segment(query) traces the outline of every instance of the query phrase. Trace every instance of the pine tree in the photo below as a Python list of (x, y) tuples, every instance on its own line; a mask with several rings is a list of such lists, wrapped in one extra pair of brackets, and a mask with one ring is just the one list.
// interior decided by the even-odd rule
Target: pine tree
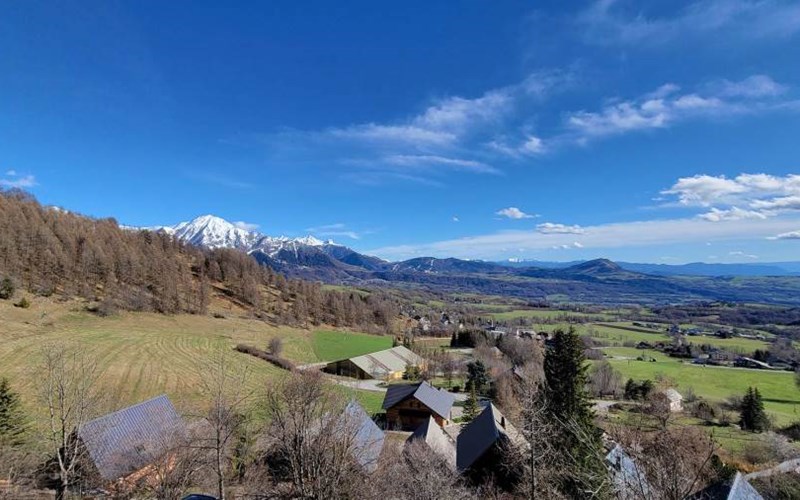
[(477, 360), (467, 364), (468, 376), (466, 386), (468, 390), (474, 390), (479, 393), (483, 393), (490, 384), (490, 380), (485, 366), (482, 361)]
[(0, 299), (6, 300), (11, 298), (14, 294), (15, 289), (13, 281), (10, 278), (6, 277), (0, 282)]
[(462, 420), (465, 424), (471, 421), (479, 414), (479, 408), (476, 391), (474, 386), (475, 385), (471, 386), (469, 396), (465, 402), (463, 410), (463, 415)]
[(762, 398), (757, 388), (750, 387), (744, 397), (742, 401), (740, 416), (740, 425), (743, 430), (747, 430), (755, 432), (760, 432), (766, 430), (768, 426), (768, 419), (765, 412)]
[(583, 341), (573, 329), (566, 332), (557, 329), (554, 333), (553, 346), (545, 353), (544, 368), (546, 384), (545, 393), (550, 419), (557, 424), (556, 446), (565, 451), (570, 458), (569, 471), (564, 477), (561, 485), (562, 493), (571, 498), (579, 498), (584, 496), (587, 490), (596, 491), (602, 488), (605, 472), (602, 457), (601, 433), (593, 423), (594, 417), (586, 388), (588, 380)]
[(8, 379), (2, 378), (0, 381), (0, 446), (5, 445), (16, 445), (21, 443), (25, 428), (25, 419), (19, 395), (12, 390)]

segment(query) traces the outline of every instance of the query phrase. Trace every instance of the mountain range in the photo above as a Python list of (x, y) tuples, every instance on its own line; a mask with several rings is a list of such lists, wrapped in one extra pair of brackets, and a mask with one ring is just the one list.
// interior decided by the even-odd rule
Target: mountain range
[(616, 263), (606, 259), (560, 263), (534, 261), (494, 262), (425, 257), (391, 263), (373, 256), (365, 255), (330, 240), (323, 241), (311, 236), (296, 238), (267, 236), (211, 215), (205, 215), (173, 226), (141, 228), (165, 232), (191, 244), (211, 249), (229, 248), (248, 253), (259, 262), (288, 276), (337, 284), (376, 286), (420, 287), (449, 292), (469, 292), (520, 297), (531, 300), (606, 303), (670, 303), (697, 300), (715, 300), (761, 302), (800, 305), (800, 263), (757, 264), (709, 264), (701, 263), (672, 266), (661, 264)]

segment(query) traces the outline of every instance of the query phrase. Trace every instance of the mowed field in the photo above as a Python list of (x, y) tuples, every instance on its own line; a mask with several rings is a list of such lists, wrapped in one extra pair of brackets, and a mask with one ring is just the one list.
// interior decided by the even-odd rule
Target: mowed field
[[(347, 352), (346, 345), (355, 340), (352, 352), (360, 352), (370, 343), (361, 338), (376, 339), (391, 346), (391, 338), (325, 331), (317, 338), (315, 332), (293, 328), (273, 327), (261, 321), (231, 316), (224, 319), (216, 319), (209, 316), (178, 315), (170, 316), (146, 313), (123, 313), (107, 318), (101, 318), (83, 311), (77, 302), (60, 303), (51, 299), (35, 298), (30, 309), (14, 308), (9, 301), (0, 301), (0, 376), (8, 377), (33, 412), (37, 411), (36, 382), (42, 375), (36, 371), (42, 345), (62, 342), (95, 358), (101, 373), (100, 385), (113, 399), (112, 407), (119, 407), (165, 393), (185, 412), (203, 408), (202, 389), (203, 374), (220, 351), (229, 352), (237, 364), (248, 368), (250, 385), (257, 392), (278, 381), (286, 372), (264, 361), (232, 350), (236, 344), (243, 343), (265, 348), (271, 338), (278, 336), (284, 340), (284, 356), (298, 363), (310, 363), (334, 358), (318, 358), (318, 352), (324, 356)], [(373, 412), (381, 407), (374, 394), (358, 391), (355, 395)], [(336, 341), (337, 334), (345, 341)]]
[(312, 335), (313, 352), (317, 361), (331, 361), (344, 359), (391, 348), (392, 344), (392, 337), (335, 331), (315, 331)]

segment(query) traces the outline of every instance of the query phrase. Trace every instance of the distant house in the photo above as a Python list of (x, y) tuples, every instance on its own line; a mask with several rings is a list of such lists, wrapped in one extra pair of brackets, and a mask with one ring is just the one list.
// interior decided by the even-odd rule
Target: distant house
[(672, 388), (664, 390), (664, 394), (669, 402), (670, 410), (672, 412), (679, 412), (683, 411), (683, 407), (682, 403), (684, 398), (678, 391)]
[(168, 398), (163, 395), (87, 422), (77, 430), (77, 436), (87, 451), (90, 464), (104, 481), (113, 481), (127, 477), (162, 458), (177, 446), (187, 435), (185, 424)]
[(409, 445), (416, 442), (422, 442), (433, 452), (445, 461), (451, 469), (456, 470), (456, 451), (455, 444), (451, 438), (445, 433), (432, 416), (431, 416), (420, 425), (407, 440), (405, 445)]
[(689, 500), (764, 500), (763, 496), (748, 482), (746, 477), (738, 471), (733, 478), (729, 480), (715, 483), (689, 497)]
[(486, 478), (493, 476), (499, 484), (511, 485), (518, 479), (516, 472), (506, 467), (504, 453), (510, 448), (526, 448), (530, 446), (524, 438), (491, 402), (475, 419), (462, 429), (457, 440), (457, 469), (474, 482), (481, 482)]
[(382, 406), (386, 413), (387, 429), (414, 430), (431, 418), (441, 427), (448, 425), (451, 419), (451, 411), (455, 398), (452, 394), (442, 389), (436, 389), (426, 381), (416, 384), (400, 384), (390, 386), (387, 391)]
[(613, 447), (605, 457), (612, 479), (616, 497), (621, 500), (631, 500), (650, 497), (651, 489), (643, 471), (639, 469), (636, 463), (617, 443)]
[(425, 360), (404, 346), (398, 346), (392, 348), (343, 360), (335, 361), (327, 364), (323, 371), (330, 373), (360, 379), (396, 380), (401, 378), (407, 367), (413, 365), (422, 368), (425, 364)]

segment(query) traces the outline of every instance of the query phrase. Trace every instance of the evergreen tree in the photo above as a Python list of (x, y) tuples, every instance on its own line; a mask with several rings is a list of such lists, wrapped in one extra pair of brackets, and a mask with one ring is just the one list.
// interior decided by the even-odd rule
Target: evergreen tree
[(484, 393), (490, 383), (489, 375), (483, 362), (479, 360), (471, 362), (467, 364), (468, 375), (466, 383), (466, 389), (470, 390), (474, 390), (479, 393)]
[(458, 340), (456, 332), (454, 331), (452, 335), (450, 343), (450, 347), (453, 348), (458, 347)]
[(11, 298), (14, 294), (15, 289), (13, 281), (10, 278), (6, 277), (0, 282), (0, 299), (6, 300)]
[(740, 425), (743, 430), (747, 430), (755, 432), (760, 432), (768, 429), (768, 419), (765, 412), (762, 398), (757, 388), (750, 387), (744, 397), (742, 401), (740, 416)]
[(466, 423), (471, 421), (480, 414), (476, 391), (474, 385), (470, 387), (470, 391), (469, 396), (465, 402), (463, 412), (462, 422)]
[(602, 448), (601, 433), (593, 423), (594, 416), (586, 389), (588, 378), (584, 354), (584, 344), (573, 328), (566, 332), (559, 330), (555, 330), (552, 347), (546, 352), (544, 363), (545, 381), (545, 394), (550, 418), (556, 425), (555, 446), (565, 452), (572, 462), (566, 465), (570, 468), (561, 482), (562, 493), (569, 498), (583, 498), (588, 490), (595, 491), (602, 489), (606, 473), (602, 458)]
[(13, 445), (20, 444), (25, 430), (25, 419), (19, 395), (12, 390), (9, 382), (5, 377), (0, 380), (0, 445)]

